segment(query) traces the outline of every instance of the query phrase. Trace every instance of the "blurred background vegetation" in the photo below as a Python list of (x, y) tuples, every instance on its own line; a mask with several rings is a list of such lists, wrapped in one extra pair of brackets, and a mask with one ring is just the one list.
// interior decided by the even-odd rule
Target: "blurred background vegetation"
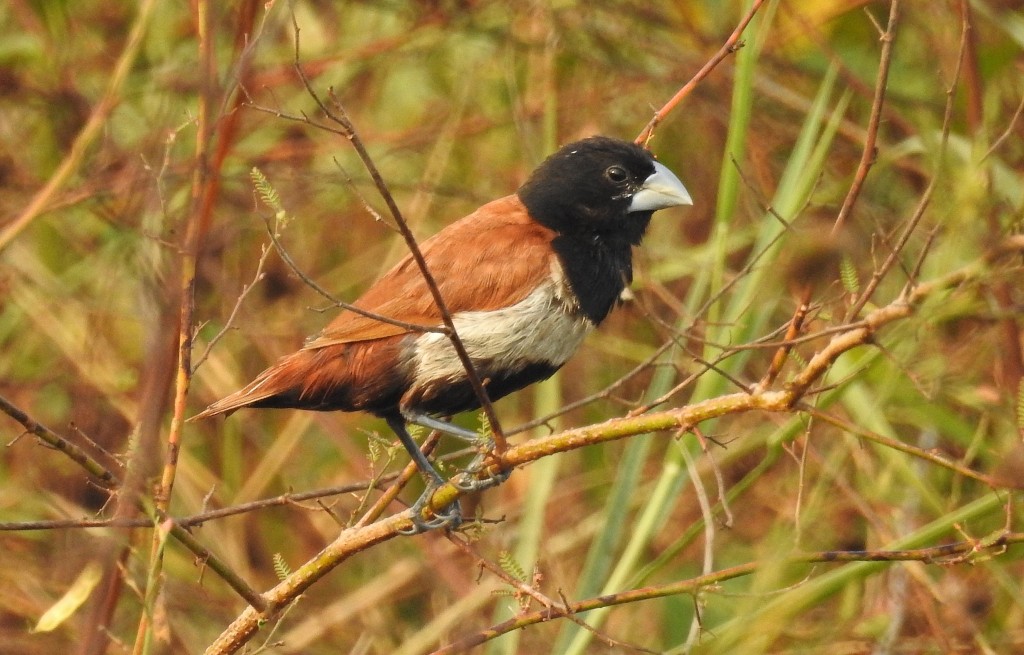
[[(294, 71), (292, 12), (301, 32), (301, 61), (315, 88), (342, 101), (417, 235), (427, 236), (486, 201), (510, 193), (556, 145), (597, 132), (631, 140), (665, 101), (718, 50), (747, 7), (742, 2), (348, 1), (185, 3), (13, 0), (0, 4), (0, 394), (120, 473), (131, 452), (151, 476), (163, 461), (171, 414), (183, 238), (198, 228), (195, 362), (224, 327), (269, 242), (249, 171), (259, 167), (291, 216), (281, 241), (306, 274), (341, 298), (352, 299), (405, 251), (392, 230), (366, 210), (383, 207), (346, 139), (274, 113), (322, 119)], [(640, 602), (585, 616), (597, 634), (562, 619), (531, 627), (480, 648), (491, 653), (729, 652), (734, 653), (1009, 653), (1024, 648), (1021, 548), (947, 565), (922, 562), (792, 566), (773, 563), (796, 551), (925, 547), (1021, 527), (1018, 487), (1024, 475), (1020, 268), (1003, 266), (978, 282), (929, 299), (916, 314), (839, 360), (814, 402), (858, 429), (841, 429), (803, 413), (739, 415), (701, 426), (710, 454), (692, 436), (648, 435), (547, 458), (482, 496), (482, 511), (506, 521), (485, 528), (474, 546), (488, 560), (513, 560), (556, 601), (670, 582), (756, 560), (765, 566), (704, 593)], [(776, 348), (734, 348), (765, 337), (777, 342), (805, 292), (810, 294), (809, 333), (837, 326), (894, 247), (931, 183), (931, 202), (866, 309), (892, 302), (909, 279), (930, 279), (973, 262), (1021, 227), (1024, 200), (1024, 13), (1010, 0), (906, 2), (899, 18), (873, 168), (840, 235), (830, 233), (864, 150), (889, 3), (852, 0), (767, 2), (746, 32), (745, 41), (658, 129), (650, 147), (691, 189), (695, 207), (660, 212), (638, 257), (634, 294), (554, 380), (496, 406), (506, 429), (622, 383), (548, 424), (578, 427), (624, 414), (672, 389), (667, 407), (716, 396), (763, 378)], [(518, 601), (439, 534), (391, 540), (346, 562), (305, 594), (269, 638), (281, 653), (424, 653), (510, 616)], [(77, 529), (0, 532), (0, 649), (5, 653), (132, 652), (151, 565), (149, 529)], [(363, 480), (406, 461), (376, 447), (379, 422), (357, 415), (243, 411), (227, 420), (186, 425), (170, 509), (174, 516)], [(186, 416), (236, 388), (326, 324), (325, 302), (272, 254), (230, 326), (195, 373)], [(210, 520), (194, 534), (258, 590), (313, 556), (359, 510), (362, 494), (346, 494)], [(0, 522), (109, 517), (108, 495), (77, 465), (0, 417)], [(161, 595), (153, 602), (154, 652), (201, 652), (246, 603), (173, 540), (164, 551)], [(80, 609), (50, 632), (32, 632), (37, 621), (91, 565), (106, 573)], [(993, 476), (989, 485), (863, 438), (865, 432), (887, 436)], [(200, 126), (209, 127), (208, 225), (194, 227), (201, 203), (194, 196)], [(824, 343), (797, 345), (780, 376), (780, 384)], [(19, 220), (55, 174), (64, 178), (30, 219)], [(132, 29), (142, 26), (137, 52), (125, 59)], [(953, 112), (942, 136), (948, 91)]]

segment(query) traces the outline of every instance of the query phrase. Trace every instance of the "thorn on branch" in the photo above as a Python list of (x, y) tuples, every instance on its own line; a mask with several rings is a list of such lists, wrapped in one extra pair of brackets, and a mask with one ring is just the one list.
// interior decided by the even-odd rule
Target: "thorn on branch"
[(11, 447), (15, 445), (21, 438), (30, 433), (28, 430), (24, 430), (20, 433), (16, 437), (6, 444), (7, 447)]

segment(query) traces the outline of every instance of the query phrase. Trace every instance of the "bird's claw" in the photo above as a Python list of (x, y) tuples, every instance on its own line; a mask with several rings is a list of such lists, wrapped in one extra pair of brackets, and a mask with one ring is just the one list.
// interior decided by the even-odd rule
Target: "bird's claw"
[(465, 480), (461, 479), (452, 482), (455, 487), (464, 492), (477, 492), (497, 486), (505, 482), (511, 474), (511, 470), (505, 470), (481, 479), (467, 475)]
[(493, 460), (490, 454), (494, 445), (493, 441), (489, 441), (486, 448), (469, 465), (463, 475), (452, 481), (453, 485), (460, 490), (466, 492), (475, 492), (484, 490), (504, 483), (511, 476), (511, 469), (500, 469), (495, 473), (488, 471), (486, 477), (477, 477), (478, 473), (489, 463), (489, 459)]
[[(461, 507), (459, 501), (455, 500), (440, 512), (430, 511), (430, 518), (424, 518), (424, 512), (430, 505), (434, 493), (445, 481), (438, 476), (434, 478), (428, 477), (428, 487), (412, 507), (412, 524), (409, 528), (398, 530), (401, 535), (414, 535), (440, 528), (456, 530), (463, 522)], [(500, 469), (500, 461), (496, 461), (492, 453), (494, 445), (493, 441), (488, 441), (462, 474), (449, 481), (454, 487), (463, 492), (478, 492), (502, 484), (510, 477), (511, 469)], [(485, 471), (484, 477), (479, 477), (480, 473)]]
[(431, 512), (431, 518), (425, 519), (422, 511), (429, 506), (430, 501), (437, 486), (430, 485), (412, 507), (412, 524), (410, 528), (397, 530), (401, 534), (410, 536), (444, 527), (449, 530), (456, 530), (462, 523), (462, 515), (460, 502), (456, 500), (439, 512)]

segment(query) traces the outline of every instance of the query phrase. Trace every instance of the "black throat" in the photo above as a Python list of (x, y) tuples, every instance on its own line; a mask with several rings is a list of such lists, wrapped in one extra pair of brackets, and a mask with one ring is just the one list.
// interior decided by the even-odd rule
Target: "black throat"
[(578, 233), (560, 234), (551, 242), (582, 312), (595, 325), (600, 324), (620, 300), (622, 291), (632, 280), (632, 245), (638, 245), (651, 218), (651, 212), (629, 214), (628, 219), (630, 229), (603, 233)]

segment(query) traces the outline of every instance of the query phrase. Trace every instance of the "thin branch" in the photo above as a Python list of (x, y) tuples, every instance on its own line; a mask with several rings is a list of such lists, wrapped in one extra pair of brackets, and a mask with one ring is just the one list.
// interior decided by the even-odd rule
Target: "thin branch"
[(822, 551), (798, 554), (786, 558), (760, 562), (751, 562), (674, 583), (645, 587), (613, 594), (606, 594), (570, 604), (564, 616), (557, 616), (553, 608), (525, 613), (476, 633), (435, 651), (430, 655), (450, 655), (463, 652), (507, 633), (546, 621), (600, 608), (677, 595), (693, 595), (702, 590), (716, 590), (721, 583), (753, 574), (763, 567), (777, 567), (795, 564), (916, 561), (927, 563), (938, 563), (958, 557), (969, 557), (994, 551), (1000, 552), (1009, 546), (1024, 543), (1024, 533), (1002, 533), (989, 539), (969, 540), (917, 549), (858, 551)]
[[(918, 284), (913, 290), (867, 315), (862, 322), (863, 326), (835, 336), (804, 367), (785, 390), (730, 394), (681, 407), (635, 417), (613, 419), (600, 424), (573, 429), (510, 447), (503, 455), (502, 463), (511, 469), (553, 454), (651, 432), (688, 430), (709, 419), (755, 411), (789, 413), (802, 410), (800, 402), (809, 392), (813, 383), (823, 375), (840, 355), (858, 346), (870, 343), (883, 326), (907, 318), (928, 297), (986, 277), (991, 273), (991, 265), (1002, 255), (1024, 251), (1024, 237), (1008, 239), (986, 257), (968, 266), (931, 281)], [(298, 595), (353, 555), (397, 536), (412, 527), (413, 513), (407, 510), (361, 528), (342, 531), (338, 538), (291, 575), (262, 596), (268, 603), (264, 612), (247, 607), (206, 650), (207, 655), (222, 655), (235, 652), (251, 639), (260, 625), (271, 620)], [(471, 476), (463, 472), (436, 490), (430, 500), (431, 509), (439, 511), (466, 493), (463, 489)], [(843, 554), (833, 554), (828, 561), (842, 561)], [(708, 583), (687, 587), (687, 594)], [(944, 552), (940, 550), (929, 556), (937, 557)], [(864, 559), (864, 554), (857, 554), (855, 558)]]
[[(175, 524), (185, 528), (200, 526), (211, 521), (269, 508), (296, 504), (305, 501), (340, 495), (365, 492), (388, 483), (397, 478), (398, 473), (379, 477), (373, 482), (361, 482), (301, 492), (290, 492), (276, 496), (182, 517), (169, 517)], [(112, 518), (110, 519), (63, 519), (38, 521), (0, 522), (0, 531), (19, 531), (88, 528), (151, 528), (154, 522), (149, 518)]]
[(271, 249), (264, 245), (257, 266), (252, 282), (243, 287), (229, 315), (222, 328), (210, 339), (205, 348), (192, 367), (193, 375), (206, 360), (215, 345), (232, 329), (234, 321), (246, 298), (256, 286), (265, 277), (264, 267)]
[(648, 357), (638, 365), (598, 392), (569, 403), (561, 407), (556, 411), (549, 414), (518, 425), (507, 432), (508, 436), (526, 432), (542, 425), (546, 425), (552, 420), (569, 412), (601, 399), (608, 398), (618, 389), (631, 379), (648, 369), (670, 348), (678, 342), (673, 338), (664, 342)]
[[(118, 519), (103, 523), (115, 525), (123, 522), (126, 527), (153, 527), (155, 522), (172, 521), (171, 534), (226, 581), (237, 593), (253, 606), (263, 608), (265, 604), (257, 593), (226, 564), (204, 547), (184, 527), (149, 505), (141, 497), (135, 499), (136, 506), (150, 518), (144, 519)], [(0, 409), (23, 425), (27, 431), (37, 436), (45, 442), (64, 453), (109, 488), (120, 488), (121, 482), (117, 476), (91, 457), (80, 448), (52, 430), (37, 422), (0, 395)], [(27, 522), (23, 524), (2, 524), (4, 529), (36, 529)], [(87, 527), (79, 520), (75, 526), (52, 526), (57, 527)], [(39, 529), (51, 527), (43, 525)]]
[(775, 381), (782, 369), (798, 337), (808, 313), (812, 286), (808, 285), (802, 292), (800, 300), (788, 327), (782, 344), (773, 356), (767, 372), (757, 384), (759, 388), (764, 389), (769, 388)]
[(915, 210), (896, 243), (879, 269), (874, 272), (870, 281), (846, 315), (846, 320), (850, 320), (857, 315), (870, 300), (876, 288), (899, 259), (911, 236), (921, 221), (941, 178), (949, 136), (956, 88), (960, 76), (968, 35), (968, 25), (963, 23), (957, 63), (952, 82), (946, 91), (946, 101), (939, 145), (934, 173)]
[(900, 440), (891, 438), (859, 426), (854, 423), (815, 408), (805, 403), (800, 403), (799, 408), (811, 416), (849, 433), (891, 449), (906, 453), (916, 458), (947, 469), (961, 475), (981, 482), (992, 488), (998, 488), (1006, 485), (990, 476), (977, 472), (957, 462), (943, 457), (931, 451), (922, 449)]
[(0, 396), (0, 409), (24, 427), (26, 431), (34, 435), (53, 448), (62, 452), (93, 476), (102, 487), (110, 489), (116, 489), (121, 485), (121, 481), (116, 475), (74, 443), (69, 441), (49, 428), (37, 422), (26, 413), (2, 396)]
[(878, 75), (875, 81), (875, 98), (871, 105), (871, 113), (868, 119), (868, 128), (864, 140), (864, 149), (861, 153), (860, 162), (853, 176), (853, 181), (832, 227), (833, 234), (842, 229), (854, 206), (878, 154), (878, 148), (874, 145), (878, 138), (878, 129), (882, 116), (882, 106), (885, 102), (885, 93), (889, 85), (889, 65), (892, 61), (892, 47), (896, 39), (896, 26), (900, 18), (900, 0), (892, 0), (889, 6), (889, 22), (879, 39), (882, 43), (882, 52), (878, 59)]
[[(215, 160), (210, 156), (216, 118), (213, 107), (217, 77), (213, 54), (212, 11), (207, 0), (200, 0), (194, 6), (198, 31), (198, 54), (202, 72), (202, 86), (199, 94), (194, 164), (191, 188), (191, 201), (182, 239), (177, 298), (179, 302), (177, 354), (172, 413), (160, 479), (154, 493), (154, 509), (159, 514), (168, 513), (176, 477), (187, 401), (192, 379), (192, 350), (194, 310), (194, 292), (201, 244), (210, 223), (214, 200), (218, 194), (217, 173), (212, 167), (221, 165), (223, 158)], [(140, 655), (148, 651), (153, 638), (153, 621), (156, 609), (155, 604), (163, 583), (163, 561), (168, 532), (167, 521), (155, 521), (148, 563), (149, 574), (143, 599), (144, 610), (140, 615), (132, 655)], [(222, 134), (221, 139), (229, 138), (227, 134)]]
[(465, 347), (458, 335), (450, 312), (413, 234), (403, 216), (383, 177), (358, 134), (344, 107), (331, 91), (330, 96), (335, 110), (328, 107), (313, 88), (302, 67), (300, 55), (300, 29), (294, 12), (292, 12), (295, 48), (294, 59), (294, 69), (308, 92), (325, 116), (342, 128), (343, 134), (352, 145), (378, 190), (399, 230), (419, 270), (448, 331), (448, 336), (465, 370), (469, 382), (489, 423), (494, 442), (494, 454), (500, 459), (507, 445), (495, 412), (485, 388)]
[(279, 238), (270, 224), (268, 219), (264, 218), (267, 222), (267, 231), (273, 245), (283, 261), (301, 281), (337, 307), (384, 323), (391, 324), (415, 332), (430, 332), (448, 334), (450, 333), (448, 326), (438, 327), (410, 323), (369, 311), (339, 299), (321, 286), (314, 280), (302, 271), (284, 247)]
[[(714, 519), (711, 503), (693, 457), (688, 448), (680, 448), (687, 470), (688, 476), (692, 483), (703, 521), (704, 531), (704, 545), (703, 550), (702, 573), (709, 576), (714, 570), (714, 547), (717, 531)], [(689, 651), (698, 641), (703, 629), (701, 617), (701, 610), (702, 604), (700, 596), (695, 593), (694, 598), (695, 609), (688, 636), (683, 645), (683, 651)]]
[[(387, 489), (353, 526), (357, 528), (365, 527), (378, 519), (390, 503), (396, 499), (398, 495), (411, 479), (417, 475), (418, 467), (411, 459), (403, 468), (399, 474), (393, 477), (393, 482)], [(433, 431), (419, 447), (425, 456), (429, 456), (439, 442), (441, 434), (437, 431)]]
[(664, 106), (656, 111), (653, 116), (634, 141), (646, 147), (653, 137), (655, 129), (676, 106), (682, 102), (714, 69), (721, 61), (744, 46), (740, 38), (745, 29), (765, 0), (755, 0), (747, 14), (743, 16), (739, 23), (720, 49)]
[(1021, 100), (1017, 107), (1015, 112), (1005, 130), (992, 144), (981, 160), (983, 162), (989, 157), (1014, 133), (1017, 123), (1024, 112), (1024, 94), (1022, 94)]
[(466, 554), (477, 561), (479, 566), (488, 571), (514, 590), (516, 596), (528, 596), (547, 609), (552, 612), (552, 616), (566, 618), (576, 623), (579, 627), (592, 633), (599, 639), (609, 646), (629, 649), (646, 653), (658, 653), (632, 644), (616, 640), (600, 632), (572, 613), (568, 602), (564, 595), (560, 594), (562, 602), (558, 602), (539, 591), (535, 586), (508, 573), (500, 566), (489, 559), (482, 556), (472, 545), (469, 541), (449, 533), (447, 539)]

